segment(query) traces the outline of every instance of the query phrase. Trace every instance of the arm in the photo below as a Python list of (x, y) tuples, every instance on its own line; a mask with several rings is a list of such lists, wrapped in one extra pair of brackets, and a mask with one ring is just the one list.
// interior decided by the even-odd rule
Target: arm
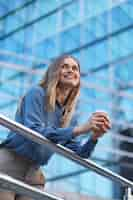
[(85, 130), (87, 132), (89, 130), (93, 133), (86, 143), (85, 143), (82, 145), (75, 139), (71, 141), (70, 141), (63, 146), (65, 146), (70, 149), (77, 153), (79, 155), (84, 158), (88, 158), (93, 150), (94, 150), (95, 146), (97, 143), (99, 138), (105, 133), (106, 133), (109, 128), (111, 128), (110, 120), (107, 115), (107, 114), (99, 112), (97, 112), (90, 118), (89, 123), (82, 124), (84, 125), (75, 126), (73, 131), (77, 136), (83, 134), (85, 134)]
[[(64, 144), (65, 143), (73, 138), (73, 127), (64, 128), (60, 128), (52, 127), (52, 125), (48, 127), (46, 127), (45, 121), (44, 117), (46, 117), (45, 104), (44, 106), (45, 98), (43, 92), (39, 87), (34, 87), (36, 88), (32, 88), (26, 95), (23, 100), (23, 103), (21, 104), (22, 110), (23, 124), (27, 127), (32, 129), (38, 132), (52, 141), (56, 143)], [(44, 113), (44, 114), (41, 113), (45, 112)]]
[[(38, 87), (34, 88), (32, 88), (23, 99), (23, 103), (21, 104), (22, 108), (22, 110), (23, 124), (27, 127), (32, 129), (38, 132), (46, 137), (52, 141), (56, 143), (64, 144), (69, 141), (73, 139), (73, 138), (83, 134), (89, 134), (86, 132), (97, 130), (95, 127), (95, 125), (97, 125), (101, 126), (102, 123), (103, 125), (103, 116), (102, 118), (98, 116), (98, 117), (94, 115), (94, 117), (93, 117), (84, 124), (79, 126), (64, 128), (60, 128), (52, 127), (52, 125), (48, 127), (46, 126), (45, 122), (47, 119), (47, 112), (45, 106), (45, 98), (42, 90)], [(99, 126), (98, 129), (99, 131), (100, 129), (100, 134), (103, 133), (103, 129), (102, 132), (100, 127)], [(98, 136), (99, 138), (99, 134), (98, 132)], [(45, 116), (45, 120), (44, 118)]]
[(89, 138), (87, 142), (85, 144), (81, 145), (80, 142), (76, 141), (77, 140), (72, 140), (64, 145), (66, 147), (70, 149), (80, 156), (84, 158), (88, 158), (94, 149), (96, 144), (97, 144), (97, 140), (95, 141), (94, 142), (93, 138)]

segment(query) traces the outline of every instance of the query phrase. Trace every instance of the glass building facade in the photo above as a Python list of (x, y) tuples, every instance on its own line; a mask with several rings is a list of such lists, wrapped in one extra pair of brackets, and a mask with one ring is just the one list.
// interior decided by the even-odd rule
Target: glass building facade
[[(114, 171), (119, 172), (120, 162), (120, 157), (125, 156), (132, 159), (132, 152), (120, 149), (120, 143), (124, 141), (131, 143), (133, 142), (128, 136), (119, 134), (121, 130), (132, 127), (133, 117), (132, 119), (133, 105), (133, 82), (132, 78), (133, 68), (132, 64), (133, 58), (133, 46), (132, 42), (133, 28), (133, 1), (131, 0), (73, 0), (34, 0), (0, 0), (0, 113), (12, 119), (13, 119), (19, 99), (31, 86), (37, 84), (42, 77), (49, 63), (57, 56), (64, 53), (70, 54), (78, 58), (81, 65), (81, 80), (82, 84), (78, 110), (77, 111), (78, 120), (81, 124), (89, 117), (91, 113), (97, 110), (104, 110), (108, 112), (112, 120), (112, 129), (104, 137), (100, 139), (91, 157), (91, 159), (104, 166)], [(113, 182), (81, 167), (74, 163), (56, 154), (44, 168), (47, 179), (46, 188), (60, 191), (75, 192), (92, 196), (98, 196), (107, 199), (117, 198), (115, 191), (115, 186)], [(7, 136), (7, 130), (1, 126), (0, 136), (1, 140)]]

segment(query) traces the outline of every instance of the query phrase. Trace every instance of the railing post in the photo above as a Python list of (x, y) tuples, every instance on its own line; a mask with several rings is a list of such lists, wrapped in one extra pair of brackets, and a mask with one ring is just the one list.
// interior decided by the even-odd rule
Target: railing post
[(129, 187), (128, 186), (125, 190), (125, 191), (124, 199), (122, 200), (133, 200), (132, 189)]

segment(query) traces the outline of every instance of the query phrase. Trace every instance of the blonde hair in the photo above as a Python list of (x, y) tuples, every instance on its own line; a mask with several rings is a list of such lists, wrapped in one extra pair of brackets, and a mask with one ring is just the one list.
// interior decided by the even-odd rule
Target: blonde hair
[[(46, 91), (46, 108), (48, 112), (53, 111), (55, 110), (56, 98), (56, 91), (57, 85), (59, 81), (59, 73), (61, 65), (64, 59), (69, 58), (70, 58), (74, 59), (77, 63), (79, 67), (79, 71), (80, 70), (80, 66), (77, 60), (73, 57), (69, 55), (62, 55), (54, 60), (49, 66), (44, 76), (39, 85), (45, 89)], [(64, 112), (62, 117), (61, 120), (61, 127), (65, 127), (69, 125), (73, 114), (75, 109), (76, 102), (79, 95), (80, 87), (80, 81), (78, 85), (78, 86), (73, 88), (69, 95), (69, 97), (64, 108)]]

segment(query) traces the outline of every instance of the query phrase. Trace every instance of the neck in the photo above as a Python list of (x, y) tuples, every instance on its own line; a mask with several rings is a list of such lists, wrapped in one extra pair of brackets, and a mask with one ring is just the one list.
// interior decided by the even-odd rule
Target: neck
[(63, 86), (58, 86), (56, 90), (56, 100), (58, 101), (60, 105), (64, 105), (66, 99), (71, 91), (71, 88), (70, 88)]

